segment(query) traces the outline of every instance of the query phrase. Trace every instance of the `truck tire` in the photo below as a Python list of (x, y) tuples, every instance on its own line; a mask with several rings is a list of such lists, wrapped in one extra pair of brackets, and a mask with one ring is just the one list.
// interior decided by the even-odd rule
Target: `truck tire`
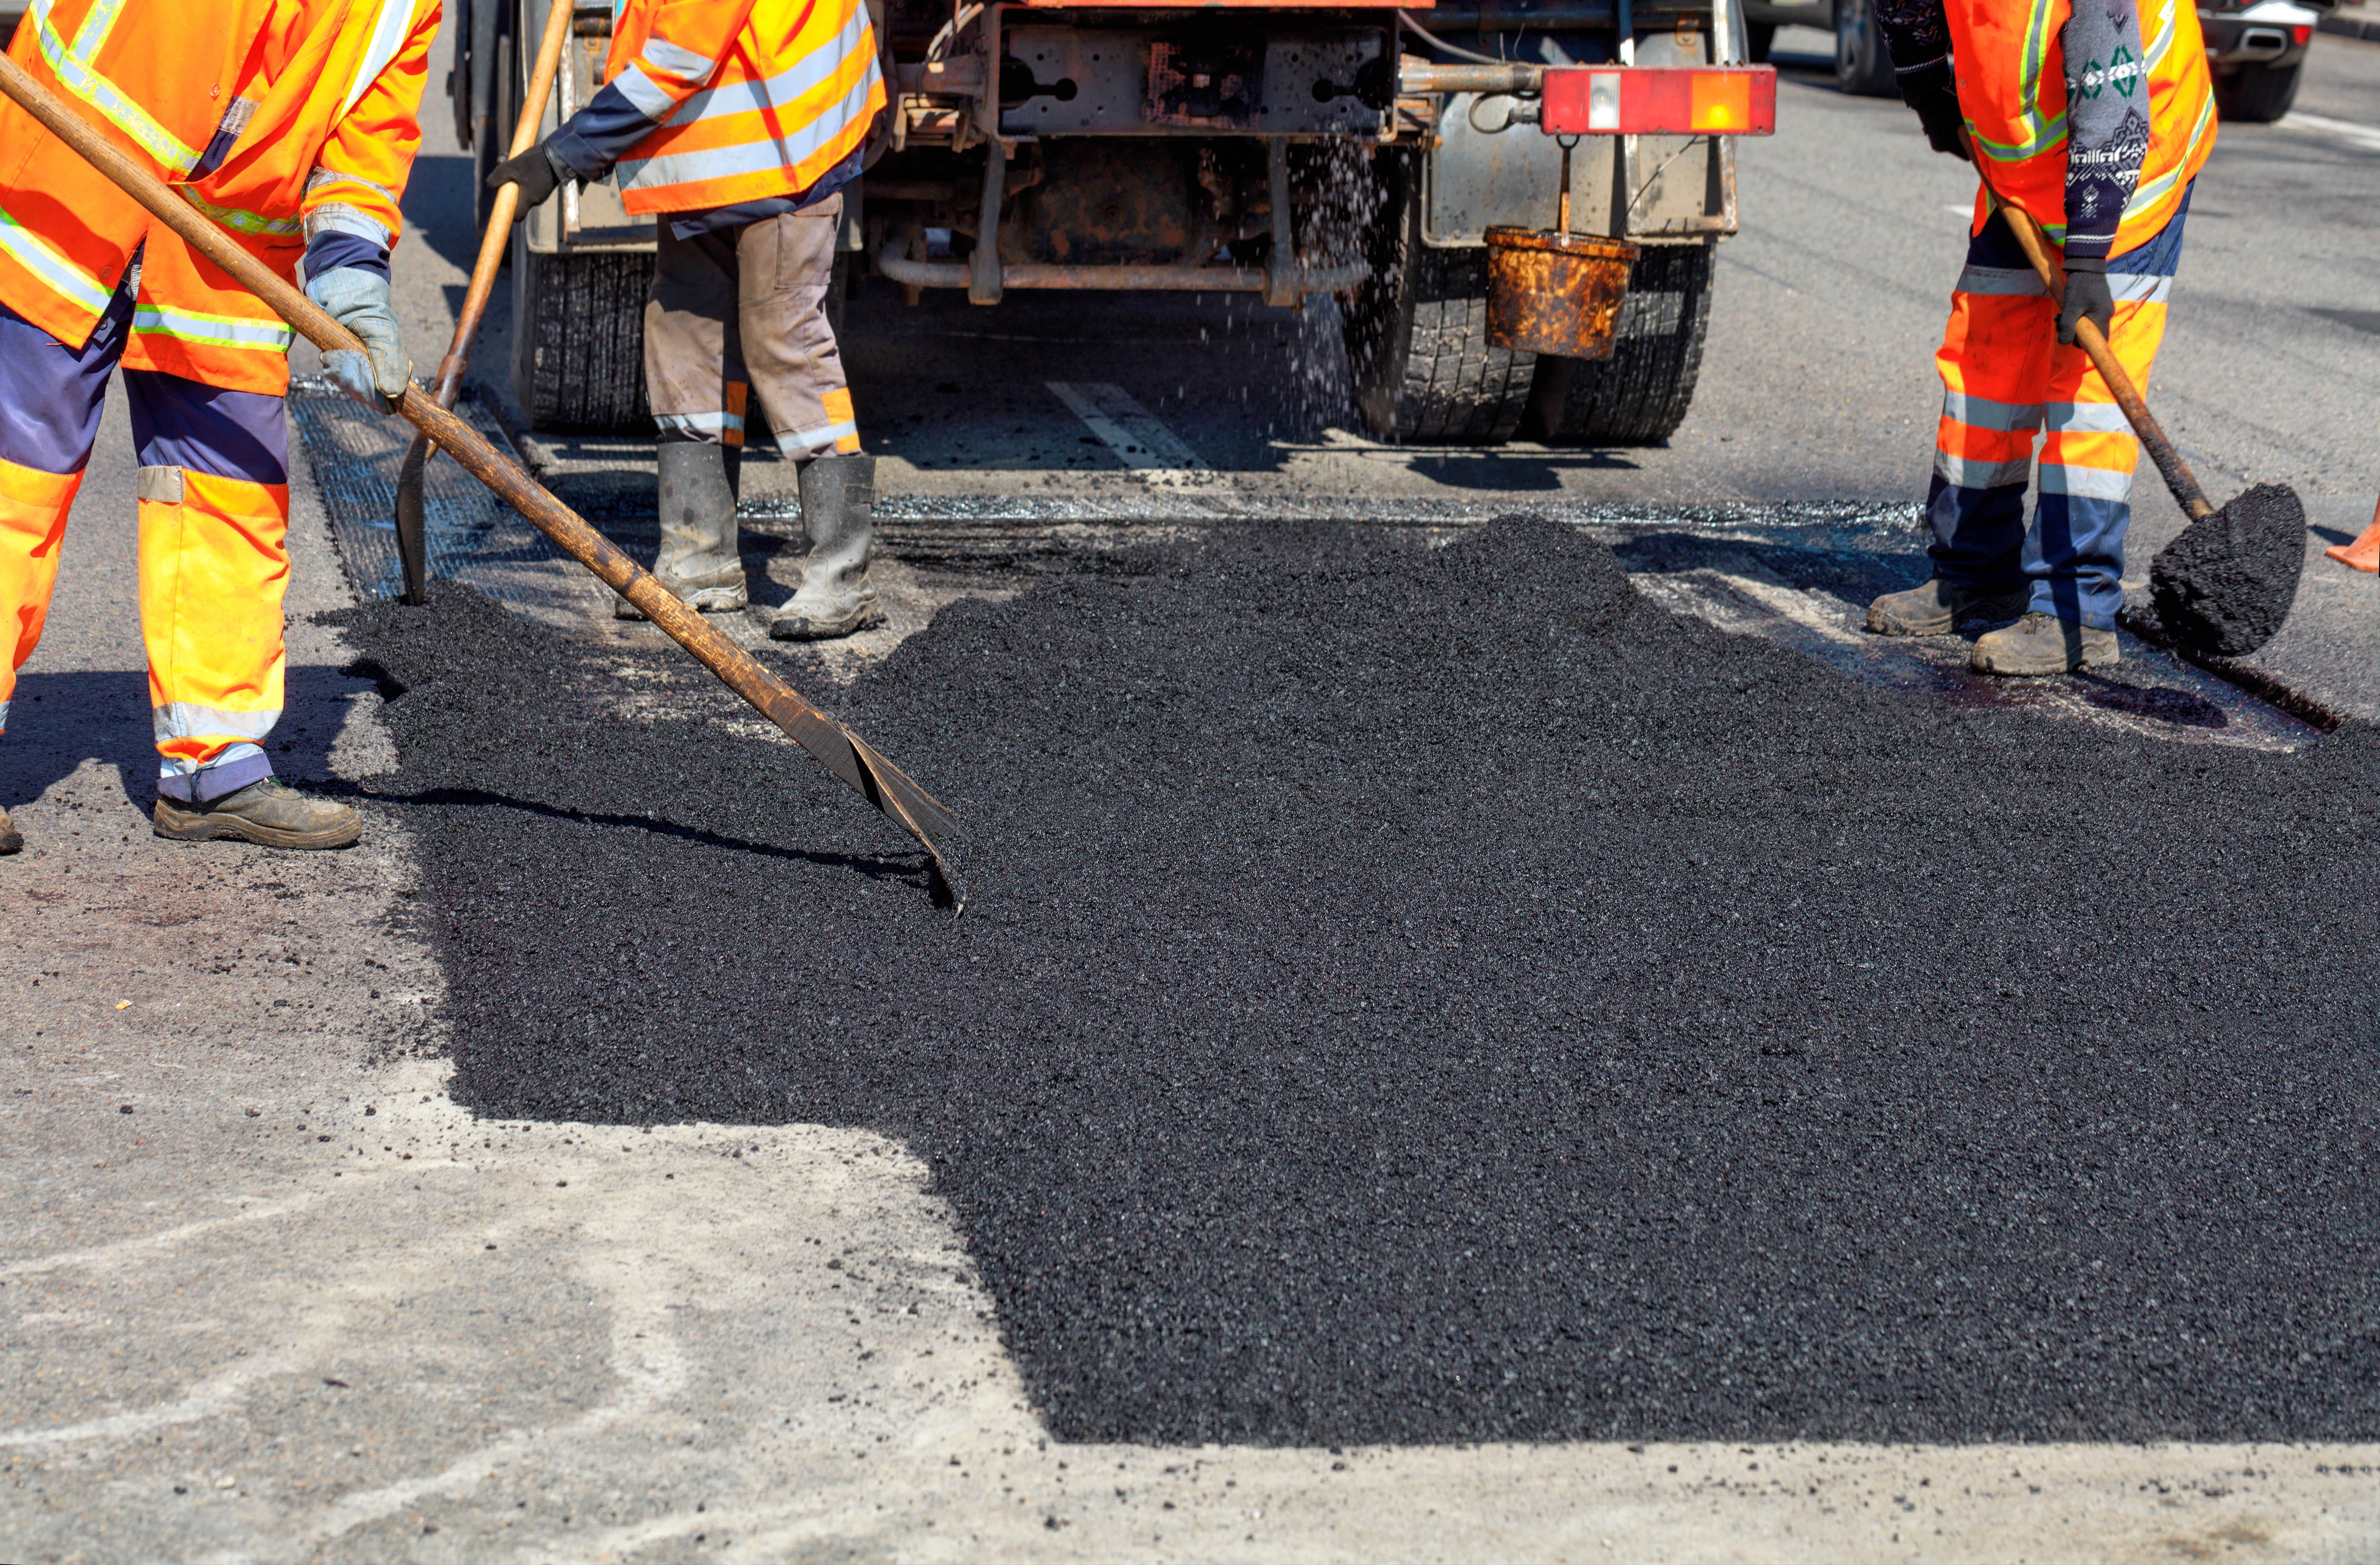
[(1604, 360), (1538, 357), (1524, 427), (1530, 438), (1553, 445), (1651, 445), (1664, 443), (1683, 420), (1692, 402), (1706, 339), (1716, 253), (1715, 245), (1645, 246), (1632, 272), (1630, 287), (1616, 325), (1613, 353)]
[(1767, 63), (1772, 53), (1775, 35), (1778, 30), (1777, 24), (1768, 22), (1748, 22), (1745, 27), (1745, 55), (1748, 61), (1755, 64)]
[(1892, 97), (1899, 95), (1895, 74), (1880, 29), (1874, 17), (1871, 0), (1833, 0), (1836, 43), (1836, 76), (1840, 89), (1849, 95)]
[(1485, 248), (1434, 249), (1422, 244), (1418, 166), (1412, 156), (1385, 154), (1365, 250), (1371, 273), (1342, 303), (1342, 321), (1356, 403), (1369, 431), (1378, 439), (1434, 443), (1500, 443), (1513, 436), (1526, 404), (1536, 356), (1493, 348), (1486, 342), (1487, 262)]
[[(474, 25), (467, 76), (466, 62), (458, 62), (459, 97), (467, 101), (471, 128), (468, 143), (471, 158), (474, 227), (485, 231), (495, 194), (485, 183), (488, 175), (504, 159), (518, 114), (521, 88), (515, 79), (513, 6), (490, 0), (478, 0), (469, 19)], [(484, 69), (485, 91), (482, 97), (477, 85)]]
[(2286, 66), (2250, 64), (2239, 67), (2236, 71), (2216, 76), (2215, 93), (2218, 116), (2224, 121), (2262, 124), (2277, 122), (2289, 113), (2294, 103), (2301, 74), (2302, 61)]
[(653, 257), (645, 251), (589, 251), (544, 255), (528, 249), (524, 237), (516, 231), (511, 256), (514, 287), (512, 388), (532, 431), (624, 433), (651, 430), (642, 362), (643, 311), (651, 285)]

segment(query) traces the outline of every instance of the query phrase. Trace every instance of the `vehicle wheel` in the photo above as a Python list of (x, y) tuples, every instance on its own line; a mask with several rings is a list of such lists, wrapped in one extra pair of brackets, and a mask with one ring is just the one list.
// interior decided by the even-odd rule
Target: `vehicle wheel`
[(532, 430), (628, 433), (651, 429), (642, 361), (643, 312), (651, 285), (653, 257), (641, 251), (542, 254), (528, 250), (524, 236), (516, 232), (512, 249), (514, 289), (512, 387)]
[(2216, 76), (2214, 89), (2219, 118), (2240, 123), (2273, 123), (2288, 114), (2294, 103), (2301, 73), (2302, 61), (2286, 66), (2250, 64), (2240, 67), (2234, 73)]
[(1755, 64), (1767, 62), (1770, 57), (1777, 28), (1775, 23), (1752, 22), (1745, 25), (1745, 51), (1748, 61)]
[(1898, 91), (1889, 55), (1873, 13), (1870, 0), (1835, 0), (1836, 74), (1840, 88), (1848, 94), (1882, 97), (1896, 96)]
[(1486, 342), (1487, 261), (1485, 249), (1431, 249), (1420, 240), (1421, 209), (1417, 164), (1411, 155), (1381, 155), (1377, 207), (1371, 217), (1365, 248), (1371, 273), (1342, 304), (1343, 327), (1358, 406), (1370, 431), (1378, 438), (1435, 443), (1497, 443), (1512, 437), (1526, 404), (1535, 356), (1493, 348)]
[(1616, 323), (1613, 353), (1601, 361), (1539, 356), (1527, 408), (1526, 431), (1531, 439), (1557, 445), (1650, 445), (1665, 442), (1682, 421), (1694, 396), (1706, 331), (1716, 252), (1711, 244), (1645, 246), (1632, 272), (1629, 291)]

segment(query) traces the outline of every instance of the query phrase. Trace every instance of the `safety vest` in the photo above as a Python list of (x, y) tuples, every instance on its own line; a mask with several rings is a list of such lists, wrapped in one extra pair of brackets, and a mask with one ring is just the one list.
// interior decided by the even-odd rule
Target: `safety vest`
[(605, 75), (646, 116), (663, 123), (622, 158), (614, 170), (625, 209), (636, 213), (698, 211), (804, 192), (864, 143), (874, 117), (887, 102), (874, 33), (863, 0), (626, 0), (615, 24)]
[[(2070, 14), (2070, 0), (1946, 0), (1960, 104), (1993, 191), (2034, 217), (2057, 242), (2064, 242), (2068, 88), (2059, 32)], [(2213, 91), (2198, 16), (2190, 0), (2139, 0), (2144, 61), (2113, 61), (2095, 89), (2142, 103), (2150, 127), (2150, 142), (2110, 254), (2135, 249), (2164, 228), (2212, 150), (2216, 133)]]
[[(419, 139), (418, 113), (440, 0), (33, 0), (8, 49), (12, 58), (282, 274), (295, 278), (309, 237), (326, 230), (348, 232), (392, 245), (401, 226), (398, 205)], [(15, 104), (0, 101), (0, 302), (79, 349), (145, 242), (150, 250), (125, 361), (233, 389), (276, 393), (285, 388), (290, 330), (202, 258), (184, 253), (179, 239)]]

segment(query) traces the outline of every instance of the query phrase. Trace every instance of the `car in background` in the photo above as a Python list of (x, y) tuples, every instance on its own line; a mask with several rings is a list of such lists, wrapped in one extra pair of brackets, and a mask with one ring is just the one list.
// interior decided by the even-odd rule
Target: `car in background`
[[(2198, 7), (2221, 118), (2246, 123), (2269, 123), (2286, 115), (2294, 101), (2305, 55), (2322, 17), (2336, 9), (2340, 0), (2214, 0)], [(1831, 31), (1835, 38), (1835, 72), (1842, 91), (1858, 95), (1892, 96), (1896, 91), (1890, 62), (1868, 0), (1742, 0), (1748, 57), (1766, 61), (1778, 27), (1798, 25)]]

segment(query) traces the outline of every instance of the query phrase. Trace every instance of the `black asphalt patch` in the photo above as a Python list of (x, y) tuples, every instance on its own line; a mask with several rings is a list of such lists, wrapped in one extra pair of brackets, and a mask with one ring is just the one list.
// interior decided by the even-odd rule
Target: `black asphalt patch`
[(1039, 1413), (1062, 1438), (1324, 1443), (1549, 1438), (2260, 1439), (2380, 1438), (2380, 1030), (2375, 731), (2353, 725), (2294, 756), (2169, 746), (2027, 713), (1926, 704), (1643, 604), (1605, 549), (1553, 524), (1513, 522), (1433, 552), (1375, 533), (1270, 529), (1098, 564), (999, 605), (962, 601), (832, 705), (965, 819), (976, 907), (957, 923), (930, 907), (919, 858), (890, 827), (674, 654), (642, 658), (576, 645), (450, 588), (426, 611), (380, 604), (347, 616), (388, 687), (402, 770), (370, 785), (419, 843), (419, 920), (442, 955), (460, 1096), (492, 1117), (833, 1122), (901, 1137), (955, 1209)]

